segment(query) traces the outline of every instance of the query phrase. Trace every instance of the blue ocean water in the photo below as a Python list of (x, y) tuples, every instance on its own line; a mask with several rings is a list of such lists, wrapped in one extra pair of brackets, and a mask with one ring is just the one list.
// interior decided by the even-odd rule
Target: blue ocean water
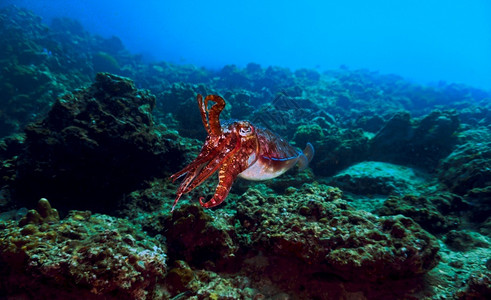
[(274, 65), (292, 68), (316, 68), (322, 70), (337, 68), (342, 65), (355, 69), (364, 68), (385, 73), (394, 73), (420, 83), (432, 83), (440, 81), (463, 83), (486, 89), (491, 88), (491, 2), (484, 0), (458, 1), (364, 1), (358, 0), (336, 1), (259, 1), (233, 2), (220, 0), (200, 1), (163, 1), (153, 0), (141, 1), (73, 0), (69, 1), (51, 0), (3, 0), (2, 5), (12, 4), (30, 9), (42, 17), (48, 25), (53, 17), (69, 17), (79, 20), (88, 31), (105, 37), (118, 36), (130, 51), (144, 54), (148, 60), (163, 60), (178, 63), (189, 63), (217, 70), (227, 64), (234, 64), (241, 67), (252, 61), (265, 66)]

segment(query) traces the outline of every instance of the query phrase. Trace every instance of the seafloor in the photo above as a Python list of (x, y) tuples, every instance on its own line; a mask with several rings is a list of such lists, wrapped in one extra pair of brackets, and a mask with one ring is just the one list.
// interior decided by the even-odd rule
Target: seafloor
[[(491, 92), (443, 81), (423, 87), (398, 76), (343, 67), (327, 72), (305, 69), (294, 71), (250, 63), (243, 69), (230, 64), (217, 71), (162, 62), (146, 64), (140, 56), (129, 53), (117, 37), (104, 38), (88, 33), (76, 20), (56, 19), (48, 26), (28, 10), (9, 7), (0, 10), (0, 299), (491, 299)], [(219, 94), (228, 102), (221, 119), (244, 119), (270, 129), (301, 148), (309, 141), (317, 151), (309, 169), (299, 172), (292, 170), (276, 179), (262, 182), (236, 181), (223, 205), (205, 210), (198, 203), (199, 196), (212, 197), (217, 179), (209, 180), (181, 199), (174, 212), (170, 213), (177, 187), (168, 177), (196, 158), (206, 136), (196, 101), (197, 94)]]

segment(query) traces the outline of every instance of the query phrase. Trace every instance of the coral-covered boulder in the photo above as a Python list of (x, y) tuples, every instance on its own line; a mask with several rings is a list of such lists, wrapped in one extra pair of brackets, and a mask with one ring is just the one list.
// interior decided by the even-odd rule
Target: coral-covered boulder
[(171, 215), (164, 218), (165, 229), (165, 233), (168, 243), (174, 245), (170, 250), (169, 255), (176, 258), (181, 258), (197, 266), (222, 269), (230, 267), (230, 265), (234, 260), (239, 247), (236, 240), (234, 227), (222, 216), (216, 219), (204, 212), (202, 207), (198, 205), (183, 205)]
[(373, 195), (398, 195), (408, 193), (418, 193), (420, 187), (428, 183), (425, 179), (424, 174), (412, 168), (383, 162), (365, 161), (351, 166), (337, 174), (330, 179), (329, 184), (340, 188), (344, 191), (360, 195), (364, 195), (368, 194)]
[(370, 141), (370, 158), (374, 160), (385, 161), (407, 165), (407, 164), (419, 166), (431, 170), (437, 166), (440, 160), (450, 153), (456, 142), (456, 138), (455, 133), (459, 126), (459, 122), (458, 117), (455, 112), (447, 111), (448, 112), (434, 111), (419, 120), (413, 121), (410, 117), (409, 113), (399, 113), (394, 115), (376, 135)]
[(474, 131), (475, 138), (468, 138), (467, 142), (459, 146), (446, 158), (442, 162), (439, 168), (439, 177), (449, 188), (452, 191), (459, 194), (465, 194), (475, 188), (484, 188), (491, 185), (491, 135), (478, 131)]
[(450, 155), (441, 161), (438, 170), (438, 178), (454, 193), (465, 196), (466, 200), (472, 205), (471, 212), (473, 221), (478, 222), (483, 222), (490, 216), (491, 212), (491, 133), (487, 128), (480, 129), (471, 129), (463, 132), (458, 136), (462, 141), (460, 145), (454, 149)]
[(488, 270), (484, 272), (474, 272), (470, 274), (465, 284), (465, 287), (460, 290), (457, 294), (457, 299), (461, 300), (474, 299), (491, 299), (491, 271)]
[(459, 196), (454, 194), (441, 192), (430, 195), (410, 195), (398, 196), (394, 195), (388, 198), (380, 209), (378, 209), (377, 213), (384, 216), (391, 215), (402, 215), (411, 218), (426, 230), (434, 234), (443, 233), (456, 228), (461, 224), (460, 217), (461, 212), (469, 208), (469, 205)]
[(289, 195), (273, 197), (252, 188), (242, 196), (242, 201), (237, 205), (238, 217), (243, 230), (238, 234), (248, 235), (249, 247), (256, 249), (271, 261), (276, 261), (275, 272), (281, 273), (287, 270), (290, 275), (297, 273), (304, 277), (308, 274), (328, 274), (348, 280), (376, 282), (383, 279), (412, 277), (425, 273), (435, 267), (439, 260), (437, 240), (411, 219), (402, 216), (378, 217), (370, 213), (350, 208), (344, 200), (340, 199), (340, 190), (331, 187), (305, 184), (303, 188), (290, 191)]
[[(75, 299), (150, 299), (158, 298), (158, 291), (167, 271), (165, 246), (155, 239), (148, 236), (135, 226), (126, 220), (97, 214), (93, 215), (88, 211), (72, 211), (67, 217), (59, 222), (45, 219), (41, 221), (20, 226), (14, 221), (0, 222), (0, 296), (8, 295), (15, 298), (58, 299), (66, 298)], [(44, 199), (40, 208), (50, 204)], [(36, 212), (41, 215), (46, 212), (43, 208)]]
[[(316, 156), (313, 160), (310, 165), (316, 175), (325, 176), (331, 176), (354, 163), (367, 159), (369, 147), (368, 138), (361, 129), (357, 129), (353, 130), (340, 128), (333, 126), (327, 130), (323, 130), (324, 134), (323, 138), (317, 140), (311, 141), (316, 152)], [(301, 135), (297, 136), (298, 139)]]
[(151, 112), (155, 105), (155, 97), (144, 90), (137, 90), (131, 80), (106, 73), (99, 73), (94, 84), (90, 87), (65, 94), (55, 102), (48, 116), (42, 121), (29, 125), (26, 129), (25, 149), (18, 158), (17, 178), (13, 188), (15, 198), (28, 206), (41, 197), (49, 198), (55, 206), (62, 210), (75, 209), (89, 209), (93, 211), (106, 211), (113, 210), (125, 193), (131, 192), (148, 179), (165, 176), (172, 171), (178, 169), (183, 158), (183, 152), (177, 141), (179, 137), (165, 128), (154, 124)]

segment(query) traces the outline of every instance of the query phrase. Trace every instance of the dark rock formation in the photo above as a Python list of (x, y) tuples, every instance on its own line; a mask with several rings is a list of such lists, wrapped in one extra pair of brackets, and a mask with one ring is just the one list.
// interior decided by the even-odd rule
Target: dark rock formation
[(462, 197), (449, 193), (440, 192), (433, 195), (417, 196), (410, 195), (400, 196), (392, 196), (387, 199), (377, 213), (384, 216), (391, 215), (403, 215), (412, 219), (425, 229), (434, 234), (448, 232), (449, 230), (457, 228), (460, 224), (460, 212), (469, 209), (469, 205), (463, 201)]
[(301, 274), (302, 279), (309, 274), (322, 273), (353, 281), (360, 280), (374, 282), (379, 280), (410, 277), (426, 273), (436, 265), (439, 259), (438, 252), (439, 247), (436, 239), (422, 229), (411, 219), (400, 216), (379, 218), (369, 213), (352, 209), (342, 200), (338, 189), (305, 184), (303, 188), (293, 191), (286, 196), (269, 197), (253, 189), (244, 194), (237, 208), (237, 217), (242, 226), (238, 233), (245, 238), (244, 242), (252, 249), (259, 251), (270, 260), (275, 267), (275, 272), (289, 274), (295, 280), (294, 274)]
[(173, 246), (170, 250), (169, 255), (175, 258), (182, 259), (198, 267), (205, 267), (208, 269), (217, 269), (221, 270), (230, 268), (235, 258), (235, 254), (239, 249), (235, 233), (234, 227), (221, 218), (215, 219), (204, 212), (202, 207), (198, 205), (184, 205), (164, 220), (167, 242)]
[[(2, 298), (7, 294), (12, 298), (39, 299), (158, 299), (158, 287), (167, 272), (166, 247), (155, 239), (146, 235), (127, 220), (97, 214), (93, 215), (88, 211), (71, 211), (67, 217), (60, 221), (54, 219), (33, 223), (27, 223), (23, 226), (17, 225), (15, 221), (0, 222), (0, 297)], [(45, 198), (36, 211), (37, 215), (44, 215), (49, 204)]]
[(450, 153), (456, 143), (456, 138), (455, 133), (459, 126), (459, 121), (455, 112), (446, 112), (435, 111), (418, 121), (411, 121), (409, 113), (398, 113), (392, 117), (370, 142), (370, 159), (397, 163), (405, 165), (413, 165), (432, 170), (438, 165), (439, 161)]
[(170, 170), (178, 169), (183, 158), (183, 152), (179, 145), (177, 135), (166, 132), (166, 128), (156, 126), (153, 122), (151, 112), (155, 105), (155, 99), (148, 91), (136, 89), (131, 80), (106, 73), (99, 73), (94, 84), (90, 87), (65, 94), (55, 102), (48, 116), (42, 121), (29, 125), (26, 130), (26, 147), (19, 157), (18, 164), (18, 172), (13, 191), (16, 198), (22, 203), (32, 203), (42, 197), (47, 197), (62, 210), (77, 208), (89, 209), (93, 211), (112, 211), (126, 193), (130, 192), (152, 177), (166, 176)]

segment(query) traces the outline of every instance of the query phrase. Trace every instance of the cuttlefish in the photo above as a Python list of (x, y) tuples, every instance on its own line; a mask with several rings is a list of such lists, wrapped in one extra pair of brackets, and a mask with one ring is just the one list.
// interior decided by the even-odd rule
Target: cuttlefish
[[(222, 97), (215, 95), (209, 95), (203, 100), (202, 96), (198, 94), (197, 99), (203, 124), (208, 134), (201, 151), (194, 161), (178, 172), (170, 176), (173, 182), (180, 177), (185, 176), (177, 191), (177, 195), (171, 211), (173, 211), (182, 195), (188, 193), (198, 186), (218, 170), (218, 183), (214, 196), (208, 201), (204, 203), (204, 197), (199, 198), (200, 205), (206, 208), (215, 207), (223, 202), (227, 196), (234, 181), (239, 177), (249, 180), (260, 181), (274, 178), (284, 173), (296, 165), (302, 170), (306, 168), (314, 156), (314, 147), (308, 142), (303, 152), (294, 147), (280, 137), (269, 130), (254, 125), (248, 121), (230, 121), (220, 122), (219, 117), (225, 107), (226, 103)], [(209, 109), (207, 108), (210, 101), (216, 103)]]

